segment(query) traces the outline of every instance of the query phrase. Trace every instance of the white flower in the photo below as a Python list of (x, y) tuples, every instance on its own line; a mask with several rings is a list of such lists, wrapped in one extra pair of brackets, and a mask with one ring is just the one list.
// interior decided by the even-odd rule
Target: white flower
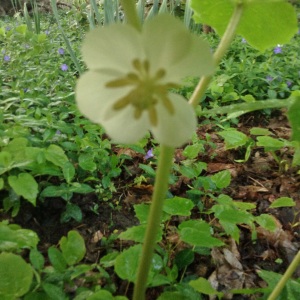
[(188, 32), (180, 21), (169, 15), (161, 15), (153, 18), (145, 23), (141, 33), (130, 25), (116, 24), (93, 30), (87, 34), (82, 49), (83, 57), (89, 69), (78, 81), (76, 89), (76, 96), (78, 107), (83, 114), (94, 122), (101, 124), (115, 143), (135, 143), (144, 136), (147, 130), (151, 131), (157, 141), (167, 146), (176, 147), (181, 145), (189, 139), (196, 127), (196, 118), (193, 109), (182, 96), (172, 93), (170, 89), (178, 87), (183, 77), (208, 75), (213, 73), (213, 62), (209, 47), (204, 41)]

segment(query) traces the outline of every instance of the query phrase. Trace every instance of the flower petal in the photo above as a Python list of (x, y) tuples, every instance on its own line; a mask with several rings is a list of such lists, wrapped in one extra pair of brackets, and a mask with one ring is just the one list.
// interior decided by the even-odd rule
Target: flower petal
[(107, 74), (94, 71), (88, 71), (81, 76), (77, 82), (76, 89), (76, 101), (80, 111), (87, 117), (94, 122), (98, 123), (102, 123), (105, 116), (105, 112), (107, 108), (111, 106), (119, 99), (124, 96), (128, 92), (128, 88), (125, 87), (121, 89), (115, 88), (109, 88), (105, 87), (105, 83), (109, 82), (113, 78)]
[(111, 137), (114, 143), (128, 144), (132, 144), (137, 142), (144, 137), (150, 126), (146, 113), (143, 113), (139, 119), (134, 119), (134, 111), (132, 106), (127, 106), (127, 107), (115, 113), (113, 117), (111, 117), (107, 120), (101, 123), (105, 129), (107, 134)]
[(145, 47), (146, 54), (150, 61), (150, 65), (154, 72), (159, 68), (163, 68), (167, 69), (179, 60), (186, 55), (186, 48), (191, 42), (191, 36), (180, 21), (173, 17), (169, 15), (159, 15), (145, 22), (143, 29), (143, 43)]
[(106, 27), (97, 28), (87, 33), (82, 48), (83, 58), (89, 69), (96, 69), (119, 70), (122, 72), (129, 72), (132, 68), (132, 61), (137, 58), (143, 58), (143, 50), (141, 40), (141, 34), (130, 25), (114, 24)]
[(151, 131), (158, 142), (167, 146), (175, 147), (179, 147), (190, 139), (192, 135), (196, 128), (196, 118), (194, 110), (182, 96), (174, 94), (169, 94), (169, 98), (173, 105), (175, 112), (173, 115), (169, 114), (163, 104), (159, 102), (157, 105), (158, 121), (158, 125), (155, 127), (151, 127)]

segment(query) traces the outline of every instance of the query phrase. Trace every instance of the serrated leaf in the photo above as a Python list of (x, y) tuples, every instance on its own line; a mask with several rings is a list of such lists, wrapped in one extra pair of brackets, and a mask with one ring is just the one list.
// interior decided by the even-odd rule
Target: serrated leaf
[[(141, 224), (143, 225), (134, 226), (129, 228), (125, 231), (120, 234), (119, 237), (120, 239), (127, 240), (136, 241), (134, 242), (142, 243), (144, 242), (144, 238), (147, 226), (146, 224)], [(161, 241), (163, 232), (161, 228), (159, 228), (159, 230), (156, 236), (156, 238), (155, 242), (157, 242)]]
[(218, 136), (219, 135), (224, 138), (225, 142), (226, 150), (233, 149), (246, 145), (249, 140), (249, 138), (243, 133), (236, 130), (227, 130), (229, 131), (224, 131), (218, 132)]
[[(263, 51), (270, 47), (274, 47), (278, 44), (288, 43), (297, 31), (298, 30), (297, 21), (297, 15), (293, 6), (284, 0), (272, 1), (273, 0), (255, 1), (242, 0), (244, 7), (243, 13), (237, 28), (236, 33), (243, 36), (249, 44), (258, 49)], [(223, 35), (236, 5), (242, 1), (222, 0), (191, 0), (191, 6), (195, 13), (194, 18), (196, 22), (207, 24), (211, 26), (216, 30), (218, 34)]]
[(192, 144), (194, 145), (189, 145), (185, 147), (182, 154), (186, 157), (190, 159), (193, 159), (198, 156), (199, 153), (204, 150), (204, 146), (201, 144)]
[(191, 212), (191, 210), (194, 206), (194, 204), (190, 199), (178, 197), (173, 197), (175, 198), (166, 199), (163, 207), (163, 211), (171, 215), (190, 216)]
[(203, 221), (194, 220), (191, 220), (183, 222), (179, 225), (179, 232), (181, 240), (194, 246), (208, 247), (209, 248), (220, 246), (224, 245), (224, 243), (220, 240), (211, 236), (211, 229), (209, 225), (205, 222)]
[(72, 230), (68, 232), (68, 236), (66, 237), (62, 237), (60, 241), (59, 242), (60, 246), (63, 256), (67, 263), (67, 264), (71, 266), (81, 261), (85, 255), (86, 251), (84, 239), (82, 237), (77, 231)]
[(31, 264), (32, 264), (35, 269), (41, 271), (44, 266), (44, 264), (45, 260), (43, 255), (36, 249), (32, 249), (30, 252), (29, 256)]
[(217, 295), (219, 298), (223, 296), (223, 292), (219, 292), (212, 287), (210, 282), (206, 279), (201, 277), (196, 280), (193, 280), (189, 282), (190, 287), (191, 286), (197, 291), (202, 294), (209, 295)]
[(60, 147), (56, 145), (51, 145), (46, 149), (45, 154), (45, 158), (49, 161), (53, 163), (53, 164), (62, 168), (67, 161), (68, 163), (68, 159), (66, 155), (65, 154), (64, 150)]
[(189, 265), (194, 261), (194, 252), (190, 249), (184, 249), (176, 254), (175, 261), (176, 265), (177, 265), (179, 270), (180, 270)]
[(277, 199), (268, 207), (273, 208), (288, 207), (292, 207), (296, 205), (295, 201), (291, 198), (287, 197), (281, 197)]
[(277, 229), (276, 222), (273, 216), (266, 214), (262, 214), (260, 215), (255, 217), (255, 221), (261, 226), (270, 231), (275, 231)]
[(284, 147), (285, 145), (285, 143), (284, 142), (274, 138), (267, 136), (259, 136), (261, 137), (257, 137), (257, 146), (264, 147), (265, 149), (265, 151), (275, 151), (280, 149)]
[(95, 171), (97, 166), (95, 162), (94, 161), (94, 157), (90, 154), (81, 154), (78, 159), (79, 166), (84, 170), (93, 172), (94, 171)]
[(6, 252), (0, 254), (0, 299), (17, 299), (22, 296), (28, 292), (32, 282), (33, 276), (33, 271), (30, 265), (25, 262), (24, 259), (19, 256), (12, 253), (4, 253)]
[(72, 163), (68, 161), (63, 165), (63, 168), (62, 169), (64, 177), (67, 182), (67, 183), (71, 183), (71, 182), (73, 179), (75, 175), (75, 169)]
[(211, 177), (212, 180), (219, 189), (224, 188), (228, 186), (229, 186), (231, 179), (231, 175), (229, 171), (228, 170), (224, 170), (217, 173), (212, 176)]
[(44, 283), (43, 282), (42, 287), (46, 293), (49, 297), (50, 299), (61, 300), (67, 300), (68, 298), (65, 294), (60, 286), (53, 284), (48, 283)]
[(8, 182), (9, 184), (13, 189), (17, 195), (21, 196), (27, 200), (35, 206), (36, 204), (36, 198), (38, 194), (38, 185), (34, 178), (31, 174), (27, 173), (21, 173), (17, 175), (19, 176), (9, 176), (8, 178)]

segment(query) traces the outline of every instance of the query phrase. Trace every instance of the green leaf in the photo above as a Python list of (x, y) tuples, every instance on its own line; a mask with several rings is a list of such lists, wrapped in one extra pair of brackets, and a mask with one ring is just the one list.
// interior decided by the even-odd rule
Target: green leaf
[(44, 283), (43, 282), (42, 287), (51, 300), (53, 299), (58, 300), (67, 300), (68, 298), (65, 294), (60, 286), (53, 284), (48, 283)]
[(116, 273), (121, 279), (130, 281), (131, 282), (135, 282), (138, 265), (142, 249), (142, 245), (139, 244), (131, 247), (123, 251), (116, 259), (114, 268)]
[(91, 154), (85, 153), (86, 154), (81, 154), (78, 159), (79, 166), (84, 170), (93, 172), (94, 171), (96, 170), (97, 166), (95, 162), (94, 163), (94, 158)]
[(219, 292), (213, 288), (208, 280), (204, 278), (201, 277), (196, 280), (193, 280), (189, 282), (189, 285), (193, 287), (197, 292), (207, 295), (217, 295), (220, 299), (223, 295), (223, 293), (221, 292)]
[(3, 178), (0, 178), (0, 189), (1, 191), (4, 187), (4, 182)]
[(67, 183), (71, 183), (71, 182), (73, 179), (75, 175), (75, 169), (72, 163), (68, 161), (63, 165), (63, 169), (62, 169), (64, 177), (67, 182)]
[(44, 266), (44, 264), (45, 260), (43, 255), (36, 249), (32, 249), (30, 252), (29, 256), (31, 264), (32, 264), (35, 269), (41, 271)]
[(119, 254), (119, 252), (115, 251), (112, 252), (104, 256), (100, 259), (100, 263), (104, 268), (108, 268), (109, 267), (114, 266), (115, 262), (116, 259)]
[(217, 132), (219, 133), (217, 134), (224, 138), (225, 142), (226, 150), (238, 148), (239, 147), (244, 146), (248, 143), (249, 139), (245, 134), (236, 130), (229, 130), (225, 131)]
[(97, 292), (87, 298), (87, 300), (113, 300), (114, 298), (110, 292), (105, 290), (101, 290)]
[(295, 201), (291, 198), (287, 197), (281, 197), (277, 199), (268, 207), (273, 208), (288, 207), (292, 207), (296, 205)]
[(205, 221), (199, 220), (201, 221), (195, 220), (191, 220), (183, 222), (179, 225), (179, 232), (181, 240), (194, 246), (198, 246), (211, 248), (224, 245), (224, 243), (218, 239), (215, 238), (211, 236), (211, 227)]
[(19, 176), (9, 176), (8, 178), (8, 182), (11, 187), (12, 187), (16, 194), (23, 197), (35, 206), (36, 204), (36, 198), (38, 194), (38, 185), (34, 178), (31, 174), (27, 173), (21, 173), (17, 175)]
[(58, 249), (53, 246), (52, 245), (49, 249), (48, 247), (48, 256), (51, 263), (56, 270), (60, 272), (64, 272), (66, 270), (67, 266), (66, 260), (64, 258), (62, 254)]
[(193, 159), (197, 157), (200, 152), (204, 151), (204, 146), (201, 144), (192, 144), (194, 145), (189, 145), (185, 147), (182, 154), (186, 157), (190, 159)]
[(8, 171), (12, 168), (13, 162), (12, 156), (9, 152), (3, 151), (1, 151), (0, 154), (0, 175), (1, 175)]
[(145, 173), (151, 177), (155, 177), (156, 173), (154, 169), (151, 167), (147, 165), (141, 164), (139, 164), (139, 169), (140, 167), (143, 171), (147, 172)]
[[(246, 0), (242, 0), (244, 6), (244, 10), (239, 24), (236, 33), (243, 36), (250, 45), (262, 51), (270, 47), (274, 47), (278, 44), (288, 43), (297, 31), (297, 15), (295, 10), (292, 5), (283, 0), (274, 1), (272, 0), (267, 0), (263, 1), (259, 0), (250, 1)], [(191, 6), (195, 13), (194, 18), (196, 22), (210, 25), (216, 30), (219, 35), (223, 35), (233, 13), (235, 4), (242, 1), (223, 0), (191, 0)]]
[(184, 269), (182, 268), (186, 267), (191, 264), (194, 260), (194, 252), (190, 249), (184, 249), (176, 254), (175, 261), (176, 265), (177, 265), (179, 270)]
[(163, 211), (171, 215), (190, 216), (191, 214), (191, 210), (194, 206), (194, 203), (189, 199), (179, 197), (176, 197), (165, 200), (165, 202), (163, 207)]
[(211, 177), (212, 180), (219, 189), (220, 187), (220, 189), (228, 187), (231, 181), (231, 175), (229, 171), (228, 170), (224, 170), (217, 173), (212, 176)]
[(68, 160), (67, 156), (65, 154), (64, 150), (60, 147), (56, 145), (51, 145), (46, 149), (45, 154), (45, 156), (47, 160), (51, 162), (55, 165), (60, 167), (63, 168), (64, 164), (69, 161)]
[(168, 292), (164, 292), (156, 299), (159, 300), (191, 300), (191, 298), (190, 298), (183, 293), (178, 291), (172, 292), (170, 292), (166, 291)]
[(259, 127), (254, 127), (250, 130), (250, 134), (253, 135), (258, 135), (267, 136), (272, 134), (268, 129)]
[[(146, 224), (141, 224), (143, 225), (134, 226), (121, 233), (119, 236), (120, 239), (127, 240), (131, 240), (139, 243), (143, 243), (147, 226)], [(159, 228), (159, 230), (156, 236), (156, 240), (155, 241), (156, 243), (162, 240), (162, 235), (163, 233), (161, 228)]]
[(33, 271), (30, 265), (25, 262), (20, 256), (10, 253), (4, 252), (0, 254), (0, 299), (10, 299), (12, 300), (17, 299), (25, 294), (29, 291), (32, 282), (33, 276)]
[(293, 101), (288, 110), (288, 118), (291, 125), (292, 130), (292, 134), (291, 138), (292, 140), (300, 142), (300, 92), (298, 91), (299, 92), (294, 92), (293, 97), (292, 95)]
[(84, 240), (80, 234), (76, 231), (72, 230), (68, 232), (68, 236), (66, 237), (62, 237), (59, 243), (63, 256), (66, 261), (70, 266), (75, 264), (81, 261), (85, 255), (86, 251), (85, 244)]
[(71, 203), (67, 203), (65, 211), (62, 214), (60, 219), (62, 223), (70, 221), (72, 219), (73, 219), (78, 222), (80, 222), (82, 219), (82, 212), (79, 206)]
[(257, 137), (257, 146), (264, 147), (265, 149), (265, 151), (275, 151), (280, 149), (284, 147), (285, 146), (285, 142), (279, 140), (268, 136), (259, 136), (261, 137)]
[(276, 222), (273, 216), (266, 214), (262, 214), (260, 215), (255, 217), (255, 221), (261, 226), (270, 231), (275, 231), (277, 229)]

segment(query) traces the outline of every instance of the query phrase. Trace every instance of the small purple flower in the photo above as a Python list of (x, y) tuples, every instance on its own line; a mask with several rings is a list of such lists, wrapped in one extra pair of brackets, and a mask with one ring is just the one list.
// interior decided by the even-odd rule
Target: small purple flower
[(27, 44), (25, 44), (24, 47), (25, 49), (29, 49), (31, 47)]
[(273, 77), (268, 75), (267, 77), (266, 75), (266, 80), (270, 82), (274, 79)]
[(6, 26), (5, 29), (6, 31), (10, 31), (11, 29), (11, 27), (10, 26)]
[(61, 131), (59, 130), (57, 130), (55, 134), (57, 135), (61, 135)]
[(147, 151), (146, 155), (143, 157), (146, 159), (153, 158), (154, 156), (153, 152), (153, 148), (151, 148), (151, 149)]
[(59, 48), (58, 51), (58, 52), (60, 55), (64, 55), (65, 52), (63, 48)]
[(288, 88), (289, 86), (289, 89), (292, 85), (292, 82), (290, 81), (287, 81), (286, 83)]
[(4, 61), (8, 61), (6, 62), (10, 61), (10, 56), (9, 55), (5, 55), (4, 57)]
[(274, 48), (273, 52), (276, 54), (282, 53), (282, 48), (279, 44), (278, 46)]
[(47, 29), (45, 32), (46, 35), (49, 35), (50, 33), (49, 29), (48, 31)]
[(244, 38), (243, 37), (241, 42), (245, 44), (247, 43), (247, 40)]
[(63, 71), (67, 71), (68, 70), (68, 66), (66, 64), (62, 64), (61, 67), (62, 72)]

